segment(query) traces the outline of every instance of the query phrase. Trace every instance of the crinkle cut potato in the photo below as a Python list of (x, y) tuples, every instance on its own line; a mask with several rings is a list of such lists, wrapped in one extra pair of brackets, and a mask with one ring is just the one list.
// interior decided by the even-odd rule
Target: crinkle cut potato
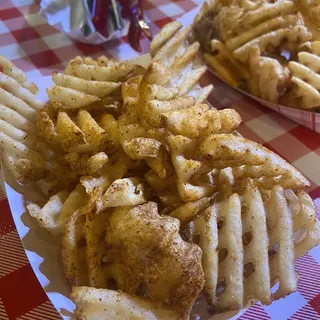
[[(193, 29), (189, 39), (191, 43), (200, 42), (204, 60), (211, 70), (232, 86), (239, 88), (267, 101), (291, 107), (314, 111), (318, 111), (320, 104), (319, 86), (320, 81), (319, 64), (320, 59), (319, 46), (320, 35), (318, 31), (320, 24), (320, 6), (319, 1), (299, 0), (254, 1), (244, 0), (233, 0), (229, 1), (217, 0), (213, 0), (204, 3), (199, 13), (194, 20)], [(264, 85), (268, 81), (268, 86)]]
[[(53, 74), (54, 86), (47, 89), (49, 100), (44, 106), (35, 97), (36, 88), (25, 79), (24, 73), (1, 56), (0, 124), (1, 128), (0, 143), (4, 162), (19, 182), (40, 189), (47, 201), (26, 203), (29, 213), (50, 233), (61, 236), (61, 253), (65, 277), (72, 291), (71, 298), (76, 304), (75, 316), (79, 319), (176, 319), (190, 319), (194, 302), (203, 291), (210, 314), (240, 309), (255, 299), (266, 305), (295, 291), (299, 280), (294, 270), (295, 260), (320, 242), (320, 228), (315, 204), (305, 191), (311, 184), (296, 168), (268, 149), (238, 135), (235, 131), (241, 122), (241, 116), (233, 109), (216, 110), (205, 102), (213, 87), (200, 87), (199, 81), (206, 68), (197, 57), (200, 47), (198, 41), (189, 46), (185, 44), (192, 27), (182, 29), (180, 23), (174, 22), (165, 26), (150, 44), (152, 60), (148, 68), (144, 69), (133, 64), (101, 57), (97, 59), (75, 57), (63, 72)], [(311, 43), (309, 53), (299, 53), (299, 62), (289, 65), (297, 82), (305, 80), (304, 73), (316, 61), (317, 43)], [(288, 22), (297, 20), (295, 8), (285, 0), (283, 10), (287, 11), (284, 20), (273, 18), (280, 10), (272, 4), (266, 16), (287, 29)], [(253, 39), (235, 37), (221, 24), (221, 29), (230, 47), (241, 49), (245, 60), (245, 43)], [(249, 78), (246, 72), (218, 41), (216, 47), (230, 58), (240, 75)], [(271, 289), (278, 281), (280, 287), (272, 294)], [(255, 22), (257, 15), (248, 15)], [(268, 63), (262, 59), (255, 63)], [(305, 85), (302, 90), (312, 90)]]

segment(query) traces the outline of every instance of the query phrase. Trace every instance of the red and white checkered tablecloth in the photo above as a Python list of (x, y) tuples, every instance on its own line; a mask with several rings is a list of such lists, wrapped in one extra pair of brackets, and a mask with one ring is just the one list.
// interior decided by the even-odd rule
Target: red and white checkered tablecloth
[[(8, 57), (31, 78), (49, 75), (54, 71), (62, 70), (70, 59), (77, 55), (97, 57), (102, 54), (123, 59), (129, 59), (138, 55), (129, 45), (126, 37), (108, 42), (104, 45), (90, 46), (75, 42), (55, 28), (50, 26), (37, 14), (40, 7), (31, 0), (0, 0), (0, 54)], [(239, 130), (243, 135), (261, 143), (278, 153), (302, 171), (312, 182), (310, 193), (316, 201), (320, 200), (320, 171), (317, 167), (320, 162), (320, 135), (294, 123), (269, 109), (262, 106), (237, 92), (224, 84), (209, 73), (202, 83), (213, 83), (216, 88), (209, 101), (216, 107), (230, 106), (241, 114), (243, 122)], [(14, 224), (5, 195), (0, 190), (0, 319), (52, 319), (60, 319), (59, 313), (55, 310), (36, 278), (27, 259)], [(297, 266), (300, 276), (298, 291), (285, 299), (280, 300), (267, 307), (256, 304), (240, 317), (241, 320), (250, 319), (293, 319), (297, 320), (312, 319), (320, 319), (320, 246), (298, 260)], [(144, 4), (146, 18), (155, 34), (162, 26), (196, 7), (202, 0), (148, 0)], [(149, 41), (144, 38), (141, 44), (144, 52), (148, 51)]]

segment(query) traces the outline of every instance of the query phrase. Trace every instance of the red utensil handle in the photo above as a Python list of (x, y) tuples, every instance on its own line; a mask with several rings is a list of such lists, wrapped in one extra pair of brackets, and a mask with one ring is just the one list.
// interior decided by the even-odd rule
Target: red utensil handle
[(92, 22), (95, 27), (97, 32), (98, 32), (105, 37), (108, 38), (107, 24), (108, 20), (108, 15), (110, 0), (93, 0), (92, 5)]
[(146, 31), (140, 24), (142, 20), (145, 22), (143, 15), (142, 0), (119, 0), (119, 1), (123, 8), (122, 13), (123, 18), (130, 18), (130, 26), (128, 35), (128, 39), (131, 46), (138, 51), (142, 51), (139, 42), (142, 31), (148, 38), (151, 38), (151, 33), (148, 27)]

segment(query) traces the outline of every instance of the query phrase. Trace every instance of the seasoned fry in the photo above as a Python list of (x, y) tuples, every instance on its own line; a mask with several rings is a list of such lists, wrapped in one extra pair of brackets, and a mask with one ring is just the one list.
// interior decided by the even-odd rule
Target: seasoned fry
[(212, 198), (204, 198), (192, 202), (188, 202), (173, 211), (169, 214), (172, 217), (177, 218), (179, 219), (181, 224), (184, 225), (184, 224), (189, 222), (190, 221), (207, 208), (213, 200)]
[[(105, 239), (106, 226), (110, 212), (106, 211), (98, 214), (96, 214), (96, 208), (94, 203), (92, 206), (89, 206), (86, 212), (85, 233), (86, 244), (87, 254), (88, 274), (89, 278), (89, 285), (96, 288), (108, 288), (108, 282), (112, 277), (108, 263), (104, 263), (103, 259), (104, 259), (107, 250), (106, 247)], [(93, 197), (94, 199), (98, 194), (97, 192)]]
[(182, 26), (180, 23), (175, 21), (169, 24), (166, 24), (160, 31), (153, 39), (150, 45), (150, 53), (151, 55), (155, 55), (163, 45), (169, 41), (172, 37)]
[(37, 94), (38, 90), (37, 86), (33, 83), (28, 82), (25, 75), (23, 71), (17, 67), (10, 61), (5, 57), (4, 56), (0, 56), (0, 64), (2, 71), (3, 74), (8, 76), (16, 81), (23, 87), (30, 91), (31, 93), (36, 94)]
[(245, 66), (238, 62), (228, 51), (225, 47), (223, 43), (217, 40), (212, 40), (211, 45), (212, 55), (208, 54), (204, 54), (204, 60), (209, 64), (211, 68), (215, 71), (228, 83), (233, 86), (238, 87), (242, 84), (242, 82), (248, 79), (249, 75), (248, 71)]
[(104, 65), (96, 65), (91, 63), (89, 64), (80, 57), (79, 57), (71, 61), (70, 62), (65, 70), (65, 74), (74, 76), (84, 80), (103, 81), (117, 81), (121, 79), (123, 80), (129, 73), (133, 71), (134, 68), (132, 64), (126, 63), (118, 62), (114, 60), (109, 61)]
[(3, 132), (0, 132), (0, 147), (3, 153), (3, 159), (9, 170), (14, 175), (15, 179), (23, 184), (33, 182), (39, 179), (44, 175), (45, 167), (45, 159), (42, 154), (32, 149), (23, 143), (23, 139), (21, 142), (12, 138)]
[[(195, 225), (195, 236), (200, 235), (200, 240), (199, 244), (204, 252), (204, 270), (206, 277), (205, 289), (208, 295), (210, 304), (214, 304), (214, 308), (215, 312), (221, 312), (241, 308), (243, 304), (243, 282), (242, 278), (243, 270), (243, 248), (241, 239), (242, 235), (241, 218), (241, 205), (239, 196), (235, 194), (228, 199), (207, 209), (203, 216), (197, 219)], [(218, 248), (215, 242), (218, 236)]]
[[(301, 25), (297, 25), (292, 28), (279, 29), (265, 34), (259, 37), (254, 39), (243, 46), (239, 48), (234, 51), (234, 56), (240, 61), (245, 64), (249, 63), (250, 57), (250, 52), (256, 52), (260, 56), (264, 53), (269, 46), (278, 47), (282, 44), (291, 52), (297, 51), (297, 45), (311, 40), (312, 36), (309, 30), (305, 26)], [(283, 43), (285, 39), (286, 43)]]
[(297, 209), (296, 212), (291, 211), (293, 215), (293, 230), (295, 238), (295, 260), (301, 256), (306, 252), (319, 243), (320, 235), (320, 225), (317, 216), (317, 208), (314, 202), (311, 198), (306, 192), (302, 191), (298, 191), (296, 196), (291, 190), (289, 198), (287, 192), (286, 197), (289, 203), (289, 205), (298, 207), (298, 211)]
[(146, 181), (151, 187), (157, 196), (160, 202), (166, 207), (172, 210), (183, 203), (179, 196), (176, 183), (176, 177), (173, 176), (168, 178), (162, 179), (153, 171), (151, 170), (146, 173), (144, 177)]
[(180, 315), (167, 308), (155, 306), (151, 303), (141, 298), (121, 292), (117, 292), (112, 290), (100, 289), (89, 287), (74, 287), (71, 298), (76, 304), (76, 314), (79, 319), (89, 320), (94, 320), (107, 319), (112, 320), (135, 319), (166, 320), (174, 320), (179, 319)]
[(194, 225), (194, 232), (193, 236), (195, 237), (200, 236), (199, 243), (198, 243), (203, 252), (202, 261), (205, 277), (204, 290), (206, 294), (208, 303), (213, 305), (216, 301), (216, 294), (218, 279), (218, 266), (219, 262), (218, 251), (218, 236), (217, 217), (217, 213), (216, 206), (212, 205), (206, 209), (202, 215), (195, 220)]
[(145, 130), (141, 125), (135, 124), (124, 125), (120, 130), (121, 132), (121, 141), (122, 147), (126, 153), (130, 158), (135, 160), (144, 159), (149, 166), (162, 178), (166, 178), (172, 174), (172, 165), (170, 161), (170, 157), (165, 145), (158, 140), (156, 135), (154, 131), (150, 130)]
[(86, 252), (85, 229), (85, 225), (86, 215), (80, 211), (76, 211), (70, 218), (67, 223), (65, 229), (62, 239), (61, 244), (61, 250), (62, 258), (64, 269), (65, 277), (70, 287), (78, 286), (82, 286), (89, 285), (89, 278), (87, 257)]
[(317, 107), (320, 105), (320, 95), (318, 91), (320, 88), (320, 80), (319, 67), (320, 61), (318, 48), (320, 42), (316, 41), (311, 44), (311, 53), (305, 52), (300, 52), (298, 55), (298, 62), (291, 61), (288, 66), (293, 76), (291, 80), (295, 86), (293, 89), (294, 93), (289, 93), (290, 95), (294, 94), (294, 99), (290, 103), (294, 103), (298, 101), (301, 108), (306, 109)]
[(40, 112), (38, 118), (37, 127), (47, 142), (48, 142), (54, 145), (61, 145), (61, 148), (66, 152), (88, 152), (105, 151), (109, 152), (114, 149), (113, 142), (109, 138), (107, 133), (97, 122), (87, 110), (80, 110), (75, 119), (65, 111), (59, 111), (57, 114), (56, 124), (53, 118), (50, 114), (50, 110), (47, 109)]
[(170, 111), (162, 114), (161, 116), (164, 124), (163, 126), (176, 135), (183, 135), (191, 138), (204, 137), (214, 133), (231, 133), (240, 125), (241, 121), (240, 115), (236, 111), (231, 109), (217, 110), (210, 110), (209, 105), (201, 104), (190, 108), (174, 111)]
[[(250, 65), (251, 77), (248, 85), (250, 90), (253, 94), (273, 103), (278, 103), (282, 94), (284, 90), (288, 85), (290, 81), (290, 73), (288, 68), (284, 67), (275, 59), (270, 58), (266, 57), (261, 57), (257, 56), (250, 59)], [(265, 86), (266, 82), (268, 82), (268, 86)]]
[(274, 294), (273, 298), (277, 299), (293, 292), (296, 291), (297, 285), (297, 279), (294, 267), (295, 258), (293, 236), (293, 229), (291, 212), (288, 210), (286, 201), (283, 190), (280, 186), (275, 186), (271, 191), (270, 198), (266, 205), (267, 211), (267, 222), (269, 238), (270, 262), (270, 270), (271, 282), (274, 283), (279, 280), (280, 285), (278, 289)]
[(38, 111), (43, 108), (43, 104), (36, 97), (37, 88), (34, 84), (27, 82), (24, 73), (4, 57), (0, 57), (0, 85), (0, 148), (2, 152), (2, 158), (9, 170), (18, 182), (24, 184), (28, 184), (34, 182), (43, 177), (45, 169), (45, 160), (48, 150), (41, 142), (37, 144), (36, 132), (34, 126)]
[[(170, 148), (172, 161), (177, 175), (177, 186), (179, 194), (182, 200), (186, 202), (198, 200), (204, 197), (206, 197), (212, 194), (214, 190), (214, 186), (209, 183), (205, 183), (201, 182), (201, 177), (209, 173), (213, 169), (202, 161), (194, 160), (193, 161), (197, 142), (182, 136), (169, 136), (167, 140)], [(189, 157), (191, 153), (193, 156)]]
[(148, 202), (139, 206), (118, 208), (111, 213), (106, 230), (107, 257), (113, 272), (113, 276), (120, 290), (130, 294), (137, 292), (143, 297), (150, 297), (150, 302), (160, 302), (178, 312), (183, 319), (190, 313), (193, 302), (203, 287), (203, 273), (201, 265), (201, 249), (194, 244), (184, 242), (179, 235), (179, 220), (166, 216), (158, 216), (157, 203)]
[(59, 192), (51, 197), (45, 205), (41, 208), (35, 203), (31, 203), (27, 205), (30, 215), (36, 219), (41, 227), (45, 228), (45, 229), (54, 234), (58, 234), (63, 233), (66, 223), (69, 219), (78, 209), (86, 204), (88, 200), (88, 198), (82, 186), (78, 185), (71, 193), (66, 190), (59, 191)]
[[(238, 136), (221, 134), (219, 135), (211, 135), (201, 143), (200, 148), (201, 153), (209, 162), (214, 168), (239, 167), (235, 175), (236, 178), (241, 179), (248, 177), (253, 178), (282, 176), (280, 179), (279, 184), (283, 185), (286, 189), (294, 188), (301, 188), (310, 186), (310, 183), (303, 177), (299, 171), (276, 154), (264, 147), (254, 142)], [(245, 166), (245, 170), (243, 172), (241, 166)]]
[[(152, 41), (151, 47), (156, 47), (157, 49), (152, 50), (153, 62), (148, 75), (145, 76), (145, 81), (142, 82), (142, 99), (145, 100), (144, 93), (150, 85), (155, 84), (158, 91), (168, 83), (165, 79), (170, 78), (171, 87), (179, 89), (179, 96), (189, 95), (194, 96), (196, 103), (202, 103), (210, 93), (213, 87), (211, 85), (201, 89), (198, 84), (200, 78), (206, 70), (206, 67), (198, 63), (196, 56), (199, 50), (199, 44), (195, 43), (189, 47), (184, 44), (191, 30), (191, 26), (190, 26), (178, 31), (182, 26), (173, 22), (167, 25), (164, 34), (170, 29), (170, 33), (167, 37), (161, 34)], [(170, 95), (165, 99), (158, 99), (167, 101), (176, 98)], [(158, 50), (158, 41), (161, 41), (162, 45)], [(165, 65), (160, 67), (161, 66), (156, 65), (161, 61)], [(170, 111), (176, 109), (176, 107), (171, 107)]]
[(99, 201), (102, 204), (99, 207), (99, 212), (109, 207), (133, 206), (145, 203), (147, 200), (147, 191), (141, 180), (138, 178), (124, 178), (122, 179), (115, 180), (101, 197)]
[(78, 90), (87, 94), (95, 96), (102, 98), (112, 92), (120, 86), (121, 82), (96, 81), (91, 81), (79, 78), (73, 76), (60, 73), (53, 73), (52, 78), (54, 82), (57, 86), (60, 86), (73, 89)]

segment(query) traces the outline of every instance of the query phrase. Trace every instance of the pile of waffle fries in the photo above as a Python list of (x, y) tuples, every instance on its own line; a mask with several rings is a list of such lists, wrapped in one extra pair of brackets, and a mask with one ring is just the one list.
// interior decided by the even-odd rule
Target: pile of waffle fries
[(320, 46), (319, 19), (320, 5), (318, 1), (282, 0), (270, 1), (260, 0), (256, 1), (244, 0), (213, 0), (204, 4), (194, 21), (193, 31), (190, 37), (190, 42), (197, 41), (201, 43), (204, 60), (212, 70), (230, 85), (246, 91), (257, 97), (275, 104), (313, 111), (317, 111), (320, 106), (320, 56)]
[[(152, 61), (147, 70), (128, 61), (122, 62), (102, 57), (96, 59), (76, 57), (69, 63), (64, 72), (53, 74), (54, 86), (47, 89), (49, 101), (44, 105), (35, 97), (37, 87), (27, 81), (22, 71), (5, 58), (1, 56), (0, 123), (0, 143), (3, 161), (19, 183), (39, 188), (46, 198), (44, 203), (28, 202), (27, 209), (43, 228), (54, 234), (61, 234), (61, 248), (65, 277), (72, 290), (71, 298), (76, 304), (76, 315), (80, 319), (189, 319), (193, 305), (200, 293), (204, 291), (209, 311), (215, 313), (240, 309), (256, 299), (266, 304), (296, 291), (298, 278), (294, 268), (296, 259), (320, 242), (320, 228), (315, 204), (304, 190), (311, 185), (296, 168), (268, 149), (241, 136), (235, 131), (241, 122), (241, 116), (233, 109), (217, 110), (204, 102), (214, 87), (199, 87), (199, 80), (207, 68), (196, 58), (201, 44), (184, 45), (193, 27), (182, 28), (177, 21), (165, 26), (153, 40), (151, 46)], [(238, 38), (227, 34), (228, 44), (246, 57), (244, 46), (238, 45)], [(296, 11), (288, 7), (288, 19), (296, 20)], [(297, 68), (297, 79), (301, 69), (296, 62), (290, 68)], [(278, 281), (280, 287), (272, 294), (271, 289)], [(299, 59), (303, 60), (306, 53), (299, 53)], [(222, 42), (214, 42), (223, 51)]]

